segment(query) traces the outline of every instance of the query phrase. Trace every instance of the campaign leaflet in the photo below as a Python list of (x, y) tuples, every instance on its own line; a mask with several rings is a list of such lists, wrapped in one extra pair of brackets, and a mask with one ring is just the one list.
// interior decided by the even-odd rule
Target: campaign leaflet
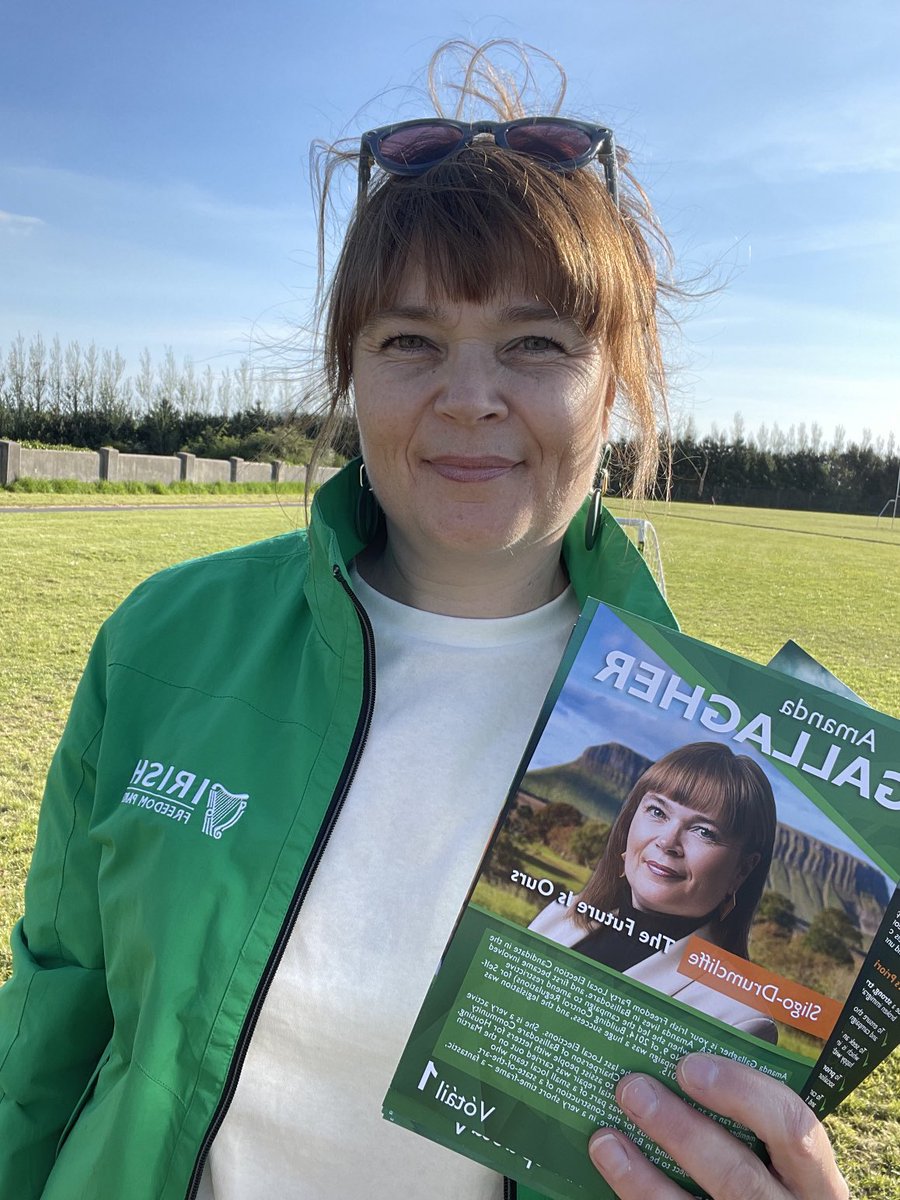
[[(701, 1194), (680, 1168), (623, 1115), (612, 1095), (618, 1078), (633, 1070), (653, 1074), (680, 1096), (674, 1065), (691, 1050), (726, 1055), (784, 1081), (824, 1116), (900, 1041), (900, 722), (815, 683), (755, 664), (620, 610), (589, 600), (573, 636), (383, 1105), (385, 1116), (556, 1200), (612, 1196), (586, 1157), (587, 1138), (597, 1127), (618, 1127), (686, 1190)], [(759, 1149), (749, 1130), (716, 1117), (750, 1146)]]

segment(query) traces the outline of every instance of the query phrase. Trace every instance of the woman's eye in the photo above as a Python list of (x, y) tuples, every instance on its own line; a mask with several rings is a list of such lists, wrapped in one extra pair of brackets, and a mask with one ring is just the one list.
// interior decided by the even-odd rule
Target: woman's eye
[(410, 334), (402, 334), (388, 337), (382, 343), (382, 349), (394, 349), (402, 351), (411, 352), (418, 351), (424, 349), (428, 344), (422, 336)]
[(696, 830), (702, 840), (706, 840), (712, 842), (719, 842), (720, 838), (719, 837), (718, 831), (710, 827), (699, 826)]
[(666, 814), (664, 810), (658, 805), (652, 803), (647, 805), (646, 812), (653, 817), (664, 818)]
[(530, 335), (520, 339), (517, 345), (523, 351), (530, 354), (540, 354), (550, 352), (562, 352), (563, 348), (561, 344), (550, 337), (535, 335)]

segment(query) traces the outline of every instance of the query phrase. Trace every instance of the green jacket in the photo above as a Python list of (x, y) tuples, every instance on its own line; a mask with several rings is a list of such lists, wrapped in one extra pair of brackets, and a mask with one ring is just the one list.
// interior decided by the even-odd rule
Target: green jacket
[[(182, 1200), (193, 1195), (209, 1146), (229, 1104), (259, 1010), (360, 756), (374, 696), (374, 652), (370, 627), (347, 582), (347, 563), (362, 547), (351, 526), (359, 475), (351, 466), (318, 491), (309, 535), (297, 532), (168, 569), (139, 586), (101, 628), (50, 771), (26, 893), (25, 915), (13, 933), (13, 977), (0, 991), (0, 1197), (4, 1200)], [(599, 547), (587, 554), (579, 518), (566, 536), (565, 559), (579, 598), (590, 593), (668, 624), (675, 623), (639, 555), (606, 513)]]

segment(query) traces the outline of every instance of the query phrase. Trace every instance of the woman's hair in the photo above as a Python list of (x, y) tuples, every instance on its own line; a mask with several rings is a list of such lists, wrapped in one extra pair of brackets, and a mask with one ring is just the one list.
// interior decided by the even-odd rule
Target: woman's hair
[[(621, 404), (627, 410), (635, 452), (632, 494), (647, 494), (655, 481), (659, 458), (659, 427), (669, 427), (658, 321), (661, 297), (679, 290), (666, 279), (672, 255), (644, 193), (627, 168), (628, 154), (619, 147), (620, 207), (615, 208), (597, 162), (563, 175), (533, 159), (500, 148), (486, 138), (464, 147), (417, 177), (398, 177), (376, 170), (365, 199), (352, 214), (330, 282), (324, 278), (324, 234), (334, 173), (344, 163), (357, 161), (359, 148), (319, 147), (314, 167), (319, 203), (320, 237), (319, 327), (324, 345), (323, 418), (314, 463), (349, 414), (352, 385), (352, 352), (358, 333), (375, 312), (390, 306), (404, 275), (412, 265), (423, 267), (435, 297), (445, 296), (452, 301), (485, 302), (509, 285), (523, 285), (603, 344)], [(463, 42), (447, 42), (433, 55), (428, 72), (429, 90), (436, 114), (460, 119), (558, 115), (567, 86), (560, 64), (535, 50), (531, 54), (558, 72), (558, 91), (550, 106), (526, 108), (527, 94), (533, 83), (532, 59), (523, 47), (496, 40), (479, 47)], [(441, 87), (455, 95), (454, 111), (446, 112), (440, 96)], [(495, 60), (511, 52), (517, 70), (503, 70)], [(447, 83), (442, 72), (449, 62), (460, 81)]]
[[(646, 793), (654, 793), (715, 818), (726, 838), (739, 844), (743, 856), (758, 854), (760, 858), (736, 892), (734, 909), (722, 920), (717, 921), (716, 940), (721, 947), (747, 958), (750, 927), (765, 885), (772, 858), (777, 821), (773, 790), (762, 768), (748, 756), (734, 754), (726, 745), (714, 742), (700, 742), (681, 746), (653, 763), (636, 781), (611, 829), (606, 848), (579, 899), (599, 910), (614, 911), (628, 895), (628, 881), (621, 876), (623, 857), (632, 820)], [(593, 928), (589, 915), (574, 913), (572, 919), (584, 928)]]

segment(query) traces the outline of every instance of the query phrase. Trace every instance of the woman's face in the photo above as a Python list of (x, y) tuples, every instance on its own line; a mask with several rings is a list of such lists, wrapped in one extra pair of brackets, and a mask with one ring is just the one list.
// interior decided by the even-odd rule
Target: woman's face
[(759, 853), (745, 854), (742, 845), (729, 838), (714, 817), (682, 805), (659, 793), (648, 791), (640, 801), (629, 828), (625, 854), (625, 875), (631, 887), (633, 904), (639, 911), (651, 911), (687, 917), (702, 917), (716, 909), (729, 894), (737, 891), (759, 860)]
[(568, 318), (560, 317), (524, 289), (515, 289), (484, 304), (429, 300), (422, 271), (410, 270), (390, 310), (375, 313), (356, 339), (353, 355), (354, 393), (363, 454), (371, 484), (386, 515), (389, 539), (415, 558), (439, 551), (471, 554), (558, 554), (561, 537), (591, 486), (608, 414), (608, 373), (601, 349)]

